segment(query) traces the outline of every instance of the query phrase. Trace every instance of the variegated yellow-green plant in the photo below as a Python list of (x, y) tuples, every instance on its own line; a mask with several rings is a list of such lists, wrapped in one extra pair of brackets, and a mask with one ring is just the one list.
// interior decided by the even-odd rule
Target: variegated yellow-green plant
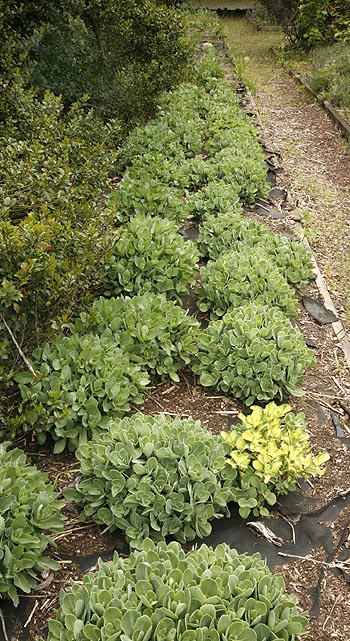
[(254, 515), (268, 515), (266, 504), (272, 505), (276, 502), (278, 494), (284, 494), (294, 490), (297, 480), (323, 474), (325, 470), (322, 466), (330, 458), (326, 452), (313, 456), (306, 428), (305, 415), (301, 412), (294, 415), (289, 404), (278, 405), (271, 401), (265, 408), (253, 405), (251, 414), (247, 416), (239, 414), (240, 424), (236, 425), (230, 433), (222, 432), (222, 436), (231, 448), (227, 461), (238, 473), (236, 480), (240, 485), (236, 493), (236, 499), (240, 507), (239, 512), (244, 519), (253, 511)]

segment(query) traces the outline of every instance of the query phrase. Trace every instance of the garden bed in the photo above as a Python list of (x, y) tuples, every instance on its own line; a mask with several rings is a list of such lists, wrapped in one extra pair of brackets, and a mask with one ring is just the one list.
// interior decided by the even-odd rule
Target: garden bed
[[(259, 551), (271, 567), (280, 569), (289, 581), (289, 586), (301, 599), (302, 606), (311, 609), (316, 621), (320, 611), (326, 612), (336, 603), (333, 612), (344, 605), (337, 601), (339, 585), (345, 593), (349, 590), (348, 537), (350, 522), (348, 447), (350, 440), (350, 421), (345, 409), (349, 403), (350, 387), (343, 378), (334, 374), (334, 351), (338, 348), (331, 326), (316, 324), (301, 307), (297, 322), (308, 342), (314, 344), (318, 362), (322, 362), (322, 370), (317, 366), (311, 370), (306, 383), (306, 397), (292, 401), (293, 410), (306, 412), (314, 452), (320, 452), (326, 446), (331, 458), (327, 466), (327, 475), (309, 484), (303, 483), (296, 493), (284, 498), (273, 512), (270, 518), (242, 520), (232, 505), (232, 517), (222, 519), (214, 525), (212, 534), (204, 541), (214, 546), (225, 541), (239, 551), (251, 553)], [(60, 572), (44, 576), (35, 593), (21, 599), (20, 610), (2, 606), (10, 639), (34, 640), (36, 634), (44, 634), (48, 618), (53, 615), (57, 606), (58, 590), (69, 585), (70, 578), (80, 579), (83, 573), (95, 566), (98, 558), (111, 559), (115, 550), (128, 555), (128, 547), (121, 532), (101, 534), (100, 528), (93, 524), (84, 524), (79, 521), (77, 509), (70, 505), (64, 510), (68, 517), (64, 533), (55, 536), (57, 547), (52, 555), (63, 565)], [(165, 414), (185, 418), (192, 416), (216, 434), (228, 428), (244, 408), (242, 404), (227, 396), (202, 387), (190, 370), (183, 370), (179, 383), (167, 381), (154, 386), (147, 392), (144, 404), (138, 409), (149, 415)], [(59, 490), (76, 479), (77, 464), (73, 454), (52, 455), (50, 446), (46, 450), (27, 440), (25, 448), (31, 459), (39, 468), (47, 471)], [(289, 233), (288, 217), (268, 222), (273, 229)], [(319, 293), (314, 285), (303, 286), (302, 294), (319, 298)], [(249, 524), (257, 520), (269, 529), (267, 538)], [(339, 436), (331, 415), (338, 417), (343, 429), (343, 436)], [(277, 538), (277, 545), (270, 539), (272, 532)], [(251, 210), (247, 215), (254, 218), (260, 218)], [(330, 637), (310, 636), (313, 640)], [(327, 599), (325, 603), (325, 581), (327, 585)], [(343, 357), (338, 353), (339, 365)], [(318, 626), (314, 622), (314, 635)], [(195, 296), (192, 291), (189, 301)]]
[[(291, 401), (293, 412), (304, 411), (307, 416), (312, 448), (316, 454), (326, 448), (330, 455), (326, 475), (300, 487), (297, 492), (279, 502), (269, 518), (249, 520), (262, 522), (277, 536), (274, 543), (240, 518), (232, 505), (232, 515), (216, 522), (206, 542), (213, 545), (225, 541), (237, 547), (240, 552), (261, 551), (272, 567), (283, 566), (282, 571), (288, 582), (288, 588), (300, 597), (302, 607), (311, 608), (315, 617), (308, 637), (314, 641), (331, 638), (327, 631), (339, 607), (347, 608), (338, 598), (340, 587), (345, 595), (349, 593), (349, 575), (347, 566), (349, 529), (349, 498), (348, 439), (350, 435), (349, 406), (350, 386), (346, 371), (346, 364), (331, 327), (327, 324), (321, 325), (312, 320), (301, 305), (295, 322), (316, 355), (317, 365), (310, 368), (305, 384), (306, 396)], [(18, 611), (3, 608), (9, 639), (34, 639), (36, 634), (45, 634), (47, 621), (57, 606), (58, 589), (67, 586), (70, 578), (81, 579), (82, 573), (95, 565), (98, 556), (110, 558), (114, 550), (127, 555), (128, 549), (122, 533), (105, 534), (95, 525), (78, 522), (78, 509), (73, 503), (64, 508), (68, 519), (63, 533), (55, 535), (57, 546), (52, 555), (62, 564), (62, 570), (54, 575), (49, 572), (43, 575), (42, 581), (30, 596), (21, 598), (19, 623)], [(240, 411), (248, 412), (246, 407), (231, 396), (199, 385), (198, 379), (188, 367), (181, 370), (179, 382), (167, 380), (154, 385), (146, 391), (144, 403), (132, 409), (151, 415), (165, 414), (169, 416), (192, 417), (214, 433), (226, 430), (235, 420)], [(73, 454), (53, 454), (50, 446), (40, 446), (29, 436), (16, 442), (27, 451), (31, 460), (40, 469), (46, 470), (60, 491), (76, 480), (78, 464)], [(293, 210), (285, 197), (275, 200), (272, 195), (271, 209), (281, 215), (273, 217), (259, 216), (259, 208), (249, 207), (245, 209), (245, 218), (265, 222), (273, 231), (290, 236), (294, 231)], [(196, 286), (192, 286), (184, 303), (201, 320), (209, 320), (206, 315), (195, 310)], [(301, 286), (298, 297), (307, 296), (321, 299), (317, 287), (313, 284)], [(282, 168), (276, 161), (276, 154), (268, 153), (272, 174), (279, 175)], [(336, 416), (343, 430), (342, 435), (333, 417)], [(321, 608), (322, 622), (317, 624), (317, 615)], [(339, 369), (335, 370), (335, 360)], [(347, 612), (343, 610), (345, 621)]]

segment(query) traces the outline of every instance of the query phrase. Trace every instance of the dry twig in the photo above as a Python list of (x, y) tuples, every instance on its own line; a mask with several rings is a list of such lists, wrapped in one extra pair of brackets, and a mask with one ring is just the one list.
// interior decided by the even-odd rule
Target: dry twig
[(292, 532), (292, 541), (295, 546), (296, 540), (295, 529), (293, 524), (291, 520), (290, 519), (286, 517), (281, 514), (280, 513), (281, 518), (288, 523), (291, 528)]
[(32, 366), (25, 355), (12, 331), (4, 318), (5, 317), (1, 317), (2, 322), (4, 323), (5, 327), (9, 334), (21, 357), (29, 370), (34, 377), (36, 377), (36, 374)]
[(36, 600), (34, 605), (24, 625), (24, 628), (26, 628), (30, 623), (39, 604), (39, 601)]
[(288, 553), (279, 552), (278, 555), (285, 557), (298, 559), (317, 564), (322, 566), (327, 569), (339, 569), (348, 573), (350, 569), (350, 559), (344, 561), (331, 562), (321, 561), (317, 559), (312, 559), (307, 555), (304, 557), (299, 555), (287, 554)]
[(6, 626), (5, 621), (1, 607), (0, 608), (0, 619), (3, 632), (5, 641), (9, 641), (9, 638), (7, 634)]
[(322, 626), (322, 630), (324, 631), (328, 622), (331, 617), (336, 606), (340, 599), (340, 597), (338, 594), (333, 604), (330, 612), (327, 616)]

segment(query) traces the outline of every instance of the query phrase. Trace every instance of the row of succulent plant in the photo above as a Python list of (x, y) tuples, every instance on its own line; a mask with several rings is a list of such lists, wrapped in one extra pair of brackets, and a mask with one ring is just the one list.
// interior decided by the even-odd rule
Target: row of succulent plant
[(217, 260), (209, 262), (207, 266), (201, 268), (201, 286), (196, 290), (199, 297), (198, 306), (201, 311), (210, 311), (210, 317), (214, 319), (221, 317), (230, 310), (234, 310), (253, 300), (257, 302), (281, 309), (290, 318), (295, 318), (299, 305), (294, 293), (294, 289), (290, 287), (272, 260), (262, 251), (255, 247), (236, 250), (230, 250), (221, 254)]
[[(142, 394), (151, 377), (169, 375), (175, 380), (181, 365), (191, 363), (202, 383), (233, 394), (250, 404), (256, 400), (266, 400), (298, 393), (307, 367), (313, 360), (299, 333), (275, 307), (294, 317), (298, 306), (284, 275), (293, 284), (305, 281), (311, 274), (311, 260), (300, 243), (271, 234), (263, 224), (244, 218), (237, 190), (222, 182), (213, 182), (198, 190), (189, 200), (195, 202), (195, 216), (204, 205), (199, 241), (202, 254), (215, 258), (201, 271), (202, 283), (199, 289), (199, 307), (222, 319), (199, 333), (198, 323), (164, 297), (180, 299), (196, 276), (199, 254), (194, 244), (185, 241), (178, 232), (177, 222), (157, 216), (136, 216), (118, 229), (116, 243), (110, 254), (104, 277), (105, 294), (110, 296), (115, 293), (134, 297), (114, 299), (109, 303), (101, 298), (100, 307), (107, 314), (104, 323), (115, 322), (112, 316), (134, 317), (138, 330), (128, 337), (129, 325), (122, 334), (80, 321), (69, 326), (73, 336), (62, 336), (33, 353), (34, 378), (28, 371), (18, 375), (23, 401), (22, 427), (34, 428), (41, 443), (49, 432), (55, 441), (55, 451), (61, 451), (67, 445), (73, 449), (88, 438), (112, 416), (123, 416), (133, 404), (142, 402)], [(158, 119), (131, 135), (125, 150), (135, 149), (135, 156), (128, 166), (139, 169), (145, 154), (150, 162), (163, 143), (164, 124), (169, 128), (163, 152), (170, 145), (170, 159), (186, 154), (193, 157), (199, 148), (199, 142), (189, 147), (185, 142), (186, 118), (196, 123), (197, 131), (218, 135), (223, 127), (240, 129), (242, 124), (246, 137), (256, 140), (228, 86), (222, 79), (214, 60), (207, 55), (202, 67), (212, 68), (212, 79), (206, 88), (187, 85), (165, 97)], [(135, 294), (144, 293), (147, 298), (142, 301)], [(176, 98), (183, 96), (180, 109)], [(155, 298), (161, 291), (163, 299)], [(94, 304), (92, 317), (98, 307)]]
[(289, 406), (270, 403), (265, 408), (255, 407), (249, 416), (239, 415), (240, 420), (231, 433), (213, 434), (194, 419), (172, 418), (168, 415), (146, 416), (140, 412), (128, 418), (111, 420), (106, 429), (78, 448), (76, 455), (80, 462), (79, 481), (75, 488), (66, 490), (65, 497), (82, 505), (81, 520), (90, 519), (110, 530), (122, 530), (131, 546), (139, 549), (147, 536), (158, 542), (169, 536), (183, 543), (210, 535), (212, 520), (229, 514), (229, 503), (238, 503), (240, 515), (245, 519), (251, 512), (256, 516), (269, 514), (269, 506), (276, 504), (277, 496), (294, 490), (297, 480), (324, 473), (322, 465), (329, 457), (324, 453), (314, 457), (311, 451), (303, 412), (295, 415)]
[[(203, 219), (201, 252), (211, 257), (211, 240), (218, 257), (233, 243), (234, 226), (227, 225), (227, 246), (219, 246), (225, 236), (214, 228), (230, 216), (242, 230), (248, 223), (242, 215), (241, 200), (252, 201), (256, 195), (267, 193), (264, 162), (252, 126), (240, 109), (210, 52), (197, 69), (202, 85), (186, 85), (164, 97), (157, 120), (131, 134), (125, 149), (126, 172), (118, 192), (112, 196), (118, 230), (102, 280), (105, 294), (120, 298), (101, 298), (65, 328), (68, 333), (33, 353), (34, 378), (28, 371), (17, 376), (22, 394), (25, 428), (35, 429), (39, 443), (50, 433), (57, 451), (76, 448), (81, 465), (79, 484), (65, 495), (82, 505), (82, 518), (92, 518), (106, 529), (122, 528), (131, 546), (142, 549), (123, 562), (118, 556), (63, 594), (57, 618), (49, 623), (49, 639), (92, 639), (182, 639), (186, 641), (232, 639), (253, 641), (297, 639), (307, 621), (297, 613), (294, 599), (285, 595), (282, 579), (272, 576), (257, 556), (249, 557), (220, 546), (215, 552), (204, 546), (185, 555), (176, 543), (153, 545), (169, 536), (184, 542), (210, 534), (212, 519), (229, 512), (229, 502), (237, 502), (242, 516), (266, 514), (278, 495), (292, 489), (298, 477), (320, 474), (327, 455), (312, 458), (303, 415), (293, 415), (288, 407), (254, 408), (251, 421), (244, 417), (233, 433), (215, 436), (194, 421), (137, 415), (124, 419), (125, 413), (142, 401), (142, 394), (152, 378), (169, 376), (176, 381), (182, 365), (191, 363), (202, 384), (219, 388), (250, 403), (296, 393), (312, 358), (296, 329), (279, 309), (251, 301), (210, 324), (208, 330), (200, 330), (199, 323), (175, 303), (196, 276), (199, 253), (195, 246), (185, 242), (177, 232), (178, 221), (188, 217)], [(280, 261), (274, 280), (287, 275), (292, 284), (308, 279), (300, 248), (286, 242), (284, 252), (264, 229), (255, 228), (267, 270)], [(1, 592), (17, 602), (16, 586), (27, 591), (34, 585), (37, 570), (51, 562), (42, 559), (42, 550), (27, 552), (32, 543), (24, 535), (13, 556), (31, 558), (30, 583), (7, 569), (8, 555), (0, 562)], [(286, 284), (277, 293), (265, 280), (260, 289), (293, 317), (295, 309)], [(5, 547), (14, 532), (9, 510), (0, 526)], [(59, 513), (52, 486), (48, 494), (46, 515)], [(278, 450), (269, 476), (271, 457), (264, 445), (270, 437)], [(44, 528), (53, 530), (62, 528), (63, 519), (46, 517)], [(219, 317), (225, 300), (214, 295), (211, 309)], [(244, 278), (241, 272), (236, 278), (243, 300)], [(257, 347), (257, 333), (264, 350)]]
[[(192, 419), (173, 418), (163, 414), (153, 417), (138, 413), (128, 418), (111, 420), (87, 442), (79, 445), (76, 455), (80, 462), (79, 481), (75, 488), (64, 490), (65, 498), (77, 502), (82, 508), (81, 519), (93, 520), (107, 530), (121, 529), (132, 548), (142, 549), (144, 538), (150, 538), (156, 542), (163, 541), (169, 536), (183, 543), (210, 535), (213, 519), (229, 514), (230, 503), (237, 503), (242, 517), (267, 515), (279, 496), (293, 490), (298, 479), (323, 474), (323, 464), (328, 458), (327, 454), (312, 456), (303, 413), (292, 414), (290, 406), (271, 403), (265, 409), (256, 406), (250, 415), (239, 415), (240, 422), (231, 433), (213, 434)], [(28, 593), (36, 584), (38, 572), (45, 568), (58, 569), (58, 563), (41, 555), (52, 540), (43, 531), (56, 532), (63, 528), (64, 520), (60, 512), (63, 502), (57, 500), (54, 488), (48, 482), (47, 475), (26, 464), (25, 454), (19, 450), (7, 450), (8, 443), (0, 447), (1, 473), (0, 477), (1, 497), (0, 538), (1, 542), (0, 571), (0, 595), (9, 597), (18, 605), (18, 589)]]
[[(311, 351), (307, 350), (298, 331), (276, 307), (292, 318), (296, 315), (297, 303), (289, 283), (303, 282), (310, 276), (312, 263), (301, 244), (272, 234), (260, 223), (244, 219), (236, 186), (231, 191), (228, 183), (212, 182), (191, 196), (197, 203), (194, 211), (205, 205), (199, 240), (202, 254), (214, 258), (201, 271), (201, 285), (199, 289), (199, 309), (221, 319), (200, 332), (196, 321), (165, 299), (179, 299), (196, 277), (199, 254), (194, 244), (186, 241), (179, 235), (176, 221), (149, 215), (134, 217), (117, 230), (118, 237), (108, 259), (103, 279), (105, 296), (122, 295), (120, 299), (111, 299), (109, 316), (135, 314), (135, 323), (142, 326), (142, 334), (125, 337), (128, 329), (122, 334), (80, 322), (69, 325), (73, 336), (62, 336), (33, 353), (36, 377), (27, 372), (18, 375), (23, 401), (24, 428), (34, 427), (42, 443), (49, 431), (55, 441), (55, 451), (61, 451), (67, 444), (74, 449), (114, 416), (123, 416), (134, 403), (140, 403), (150, 376), (169, 374), (174, 379), (183, 364), (191, 363), (202, 383), (233, 394), (250, 404), (256, 400), (282, 399), (289, 394), (298, 394), (308, 365), (313, 363)], [(186, 85), (165, 97), (157, 119), (132, 134), (126, 146), (126, 160), (129, 152), (129, 169), (139, 171), (145, 155), (149, 164), (170, 146), (169, 159), (174, 160), (179, 156), (194, 157), (200, 146), (198, 141), (189, 148), (185, 140), (186, 122), (195, 123), (203, 145), (207, 129), (215, 137), (227, 126), (227, 131), (243, 129), (245, 140), (256, 142), (256, 136), (247, 122), (213, 58), (207, 55), (201, 68), (212, 69), (211, 80), (207, 72), (204, 86)], [(132, 313), (133, 301), (122, 297), (144, 293), (148, 302), (137, 304)], [(170, 339), (160, 347), (153, 340), (158, 335)], [(101, 309), (107, 310), (107, 302), (101, 298)], [(163, 140), (165, 124), (169, 135)], [(179, 109), (178, 96), (184, 98)], [(134, 147), (135, 158), (130, 157)], [(161, 292), (162, 300), (155, 298)]]
[[(239, 105), (238, 98), (232, 91), (230, 84), (223, 78), (214, 53), (209, 51), (198, 67), (197, 79), (200, 84), (183, 84), (174, 91), (164, 95), (157, 117), (145, 127), (136, 128), (129, 136), (122, 155), (127, 168), (117, 191), (111, 194), (111, 203), (115, 209), (116, 222), (124, 221), (135, 215), (159, 215), (179, 221), (189, 217), (196, 209), (196, 192), (214, 185), (227, 193), (225, 197), (231, 208), (238, 199), (253, 202), (256, 195), (265, 196), (268, 191), (265, 163), (254, 127)], [(208, 75), (203, 77), (200, 72), (206, 64), (208, 68)]]
[[(307, 350), (297, 330), (284, 318), (268, 308), (277, 307), (293, 320), (299, 307), (292, 288), (308, 281), (314, 275), (311, 255), (300, 242), (271, 232), (261, 223), (246, 218), (242, 212), (242, 201), (253, 201), (256, 195), (267, 193), (266, 168), (254, 128), (239, 106), (237, 98), (226, 81), (212, 51), (208, 51), (198, 68), (199, 86), (187, 84), (164, 96), (157, 118), (145, 127), (133, 131), (125, 147), (124, 156), (127, 169), (118, 191), (114, 196), (117, 219), (131, 218), (118, 232), (120, 236), (111, 253), (103, 279), (106, 295), (125, 294), (147, 291), (162, 291), (170, 298), (179, 298), (195, 278), (198, 257), (193, 243), (186, 242), (175, 233), (179, 219), (193, 217), (200, 221), (198, 248), (204, 259), (209, 258), (209, 263), (201, 268), (198, 307), (203, 312), (209, 311), (212, 319), (223, 318), (217, 333), (204, 332), (200, 337), (199, 356), (194, 356), (194, 370), (201, 375), (201, 380), (211, 380), (218, 389), (224, 389), (249, 402), (282, 398), (301, 389), (307, 366), (313, 363), (311, 352)], [(221, 339), (226, 343), (232, 316), (224, 318), (227, 313), (237, 313), (243, 322), (251, 312), (244, 345), (254, 333), (264, 334), (264, 353), (252, 356), (250, 352), (239, 358), (239, 368), (235, 370), (233, 355), (227, 361)], [(284, 351), (298, 343), (296, 353), (291, 352), (289, 368), (277, 340), (277, 333), (284, 335)], [(252, 384), (242, 383), (241, 360), (247, 357), (246, 372), (253, 371), (255, 379)], [(219, 378), (216, 373), (217, 365), (205, 347), (205, 343), (221, 354)], [(173, 218), (171, 223), (160, 216)]]

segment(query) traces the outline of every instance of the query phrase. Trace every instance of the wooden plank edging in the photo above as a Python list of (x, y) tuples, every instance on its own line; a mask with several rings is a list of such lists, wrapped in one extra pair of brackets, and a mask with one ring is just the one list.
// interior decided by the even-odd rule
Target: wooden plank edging
[[(338, 313), (334, 305), (326, 284), (325, 280), (320, 271), (310, 245), (306, 237), (304, 235), (301, 240), (311, 253), (314, 266), (314, 272), (316, 276), (316, 284), (323, 298), (326, 308), (330, 309), (338, 317)], [(332, 326), (340, 347), (344, 354), (347, 365), (350, 366), (350, 341), (341, 321), (339, 320), (332, 323)]]
[[(316, 284), (327, 308), (331, 310), (337, 317), (338, 314), (327, 287), (325, 280), (322, 275), (311, 247), (306, 237), (303, 234), (300, 238), (311, 254), (314, 265), (314, 272), (316, 276)], [(339, 346), (343, 352), (347, 366), (350, 366), (350, 341), (341, 321), (337, 319), (332, 325), (333, 330), (338, 341)], [(251, 93), (248, 87), (245, 87), (246, 94), (251, 107), (254, 112), (257, 125), (261, 131), (264, 131), (264, 126), (260, 117), (259, 110)], [(349, 137), (350, 135), (350, 126), (349, 128)]]
[(307, 80), (297, 73), (291, 70), (290, 69), (289, 73), (292, 78), (297, 80), (317, 101), (325, 110), (342, 133), (350, 139), (350, 125), (333, 106), (329, 101), (325, 100), (321, 100), (314, 92), (311, 88)]

